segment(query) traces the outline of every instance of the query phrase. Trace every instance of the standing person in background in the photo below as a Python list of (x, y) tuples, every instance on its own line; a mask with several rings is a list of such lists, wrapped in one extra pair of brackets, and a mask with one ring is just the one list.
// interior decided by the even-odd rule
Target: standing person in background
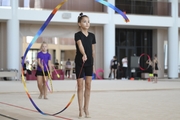
[[(25, 62), (23, 65), (23, 71), (25, 77), (27, 72), (26, 64)], [(21, 63), (22, 63), (23, 57), (22, 55), (21, 59)]]
[(150, 81), (153, 81), (153, 75), (154, 77), (153, 72), (153, 61), (150, 59), (149, 58), (146, 62), (147, 65), (148, 63), (149, 67), (149, 77)]
[[(44, 95), (44, 99), (47, 99), (47, 92), (46, 81), (48, 78), (48, 70), (46, 69), (46, 65), (47, 65), (51, 75), (52, 77), (51, 61), (51, 55), (47, 52), (48, 46), (45, 41), (41, 44), (40, 51), (37, 55), (37, 62), (38, 64), (36, 74), (37, 78), (37, 82), (40, 93), (39, 98), (40, 100)], [(45, 75), (44, 77), (43, 70), (45, 74)]]
[(111, 78), (112, 72), (112, 64), (114, 60), (115, 55), (112, 60), (110, 62), (110, 70), (109, 77), (111, 80), (112, 76)]
[[(90, 97), (91, 85), (93, 69), (93, 61), (95, 54), (95, 45), (96, 41), (95, 36), (94, 34), (88, 31), (90, 26), (90, 23), (89, 18), (87, 15), (83, 15), (83, 13), (80, 13), (79, 17), (78, 15), (78, 25), (80, 29), (80, 31), (76, 33), (75, 34), (76, 53), (75, 61), (75, 65), (77, 82), (77, 93), (78, 97), (79, 113), (79, 118), (82, 118), (83, 114), (83, 110), (84, 111), (86, 119), (90, 117), (89, 112), (89, 105)], [(83, 84), (84, 80), (83, 78), (85, 74), (85, 91), (83, 92), (84, 87)], [(84, 97), (84, 107), (83, 104), (83, 95)]]
[(57, 59), (56, 59), (54, 64), (55, 68), (55, 69), (59, 69), (59, 64)]
[(125, 80), (127, 77), (127, 73), (128, 61), (126, 55), (122, 60), (122, 66), (124, 74), (123, 76)]
[(114, 56), (114, 59), (112, 63), (112, 71), (114, 74), (114, 78), (116, 81), (117, 77), (117, 69), (119, 65), (118, 60), (117, 62), (117, 58), (118, 57)]
[(33, 60), (32, 65), (34, 71), (37, 67), (37, 60)]
[(158, 69), (159, 71), (158, 64), (157, 55), (155, 53), (153, 61), (153, 71), (154, 79), (154, 83), (157, 83), (158, 79)]
[[(26, 64), (25, 62), (22, 66), (23, 57), (22, 55), (21, 59), (21, 63), (24, 76), (24, 80), (26, 81), (26, 77), (27, 71)], [(22, 73), (21, 76), (22, 78)]]
[(66, 67), (65, 65), (66, 72), (65, 73), (68, 78), (70, 78), (71, 63), (69, 58), (67, 62), (66, 63)]

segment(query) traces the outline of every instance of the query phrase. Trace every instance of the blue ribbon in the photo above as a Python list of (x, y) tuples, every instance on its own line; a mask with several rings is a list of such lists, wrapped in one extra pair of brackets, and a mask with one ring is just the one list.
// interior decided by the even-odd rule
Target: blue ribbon
[[(28, 46), (24, 54), (22, 62), (22, 66), (24, 65), (24, 61), (28, 52), (29, 51), (31, 47), (42, 33), (49, 23), (55, 14), (60, 8), (67, 0), (63, 0), (62, 2), (55, 7), (47, 19), (39, 30), (34, 37)], [(24, 76), (22, 73), (22, 80), (24, 85), (24, 89), (25, 89), (27, 95), (31, 102), (38, 112), (44, 115), (54, 116), (61, 113), (62, 112), (68, 108), (68, 107), (72, 102), (75, 96), (75, 94), (72, 96), (69, 102), (65, 107), (66, 108), (64, 108), (60, 111), (53, 114), (46, 113), (40, 110), (31, 97), (26, 86), (26, 84), (24, 80)]]
[(126, 22), (130, 22), (129, 21), (128, 17), (123, 13), (125, 12), (123, 12), (119, 9), (113, 5), (103, 0), (95, 0), (95, 1), (100, 3), (104, 5), (113, 9), (113, 10), (117, 12), (124, 18)]

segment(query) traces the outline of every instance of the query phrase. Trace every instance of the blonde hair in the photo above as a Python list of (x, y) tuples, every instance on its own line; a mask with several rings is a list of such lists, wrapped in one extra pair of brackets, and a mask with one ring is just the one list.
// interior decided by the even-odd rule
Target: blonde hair
[(42, 50), (42, 46), (45, 44), (47, 45), (48, 44), (44, 41), (41, 43), (40, 50)]

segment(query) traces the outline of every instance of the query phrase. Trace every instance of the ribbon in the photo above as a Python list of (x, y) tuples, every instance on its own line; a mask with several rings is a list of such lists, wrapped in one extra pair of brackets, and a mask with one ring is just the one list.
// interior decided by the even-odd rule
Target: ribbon
[[(45, 73), (43, 68), (42, 70), (43, 74), (45, 82), (46, 82), (46, 85), (48, 89), (52, 94), (53, 91), (52, 80), (47, 66), (45, 62), (44, 62), (46, 69), (47, 70), (50, 81), (51, 85), (51, 90), (48, 85), (48, 80), (46, 78)], [(43, 64), (43, 59), (42, 62)]]
[[(47, 26), (55, 14), (61, 7), (66, 1), (67, 3), (67, 0), (63, 0), (62, 2), (55, 7), (47, 19), (39, 30), (34, 37), (31, 42), (28, 46), (24, 54), (22, 62), (22, 67), (24, 63), (24, 61), (25, 59), (27, 54), (31, 47), (35, 42)], [(60, 111), (53, 114), (46, 113), (40, 110), (33, 100), (32, 99), (30, 95), (26, 86), (26, 82), (25, 82), (23, 70), (22, 71), (22, 80), (24, 88), (29, 99), (38, 112), (44, 115), (53, 116), (54, 116), (61, 113), (62, 112), (68, 108), (68, 107), (72, 102), (75, 96), (75, 95), (74, 93), (70, 100), (68, 104)]]
[(125, 22), (129, 22), (129, 20), (127, 16), (126, 16), (124, 12), (123, 12), (119, 9), (113, 5), (107, 2), (108, 1), (100, 0), (95, 0), (95, 1), (100, 3), (106, 6), (111, 8), (115, 11), (119, 13), (125, 20)]
[(51, 13), (47, 19), (39, 30), (34, 37), (31, 42), (28, 46), (24, 54), (22, 62), (22, 67), (24, 63), (24, 61), (28, 52), (32, 46), (38, 38), (42, 33), (49, 23), (55, 14), (61, 7), (66, 1), (67, 3), (67, 0), (64, 0), (64, 1), (57, 5)]
[[(28, 46), (24, 54), (22, 62), (22, 67), (23, 65), (28, 52), (32, 46), (36, 41), (40, 35), (41, 35), (44, 30), (48, 25), (51, 20), (55, 14), (67, 0), (63, 0), (63, 2), (62, 2), (55, 7), (47, 19), (39, 30), (34, 37), (31, 42)], [(75, 95), (74, 93), (70, 100), (68, 104), (67, 104), (65, 108), (58, 112), (53, 114), (46, 113), (40, 110), (32, 99), (30, 95), (26, 86), (26, 82), (25, 82), (23, 70), (22, 71), (22, 79), (23, 85), (27, 95), (31, 102), (38, 112), (44, 115), (54, 116), (55, 115), (59, 114), (64, 111), (64, 110), (68, 108), (68, 107), (72, 102), (75, 96)], [(106, 6), (111, 8), (117, 12), (121, 15), (122, 15), (126, 22), (129, 22), (129, 20), (125, 14), (120, 10), (111, 4), (103, 0), (97, 0), (95, 1), (105, 5)]]

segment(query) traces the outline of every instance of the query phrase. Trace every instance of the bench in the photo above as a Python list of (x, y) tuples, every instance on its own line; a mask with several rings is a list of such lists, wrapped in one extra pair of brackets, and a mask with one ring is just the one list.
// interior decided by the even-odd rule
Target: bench
[(19, 78), (18, 77), (18, 70), (0, 70), (0, 78), (4, 78), (9, 77), (7, 78), (11, 77), (15, 79)]
[[(64, 72), (62, 70), (58, 69), (59, 70), (56, 70), (59, 75), (60, 75), (60, 78), (58, 78), (55, 71), (52, 72), (52, 77), (53, 75), (52, 80), (64, 80)], [(36, 72), (36, 70), (32, 70), (31, 73), (32, 74), (28, 74), (27, 72), (26, 76), (26, 80), (37, 80), (37, 77), (35, 76)]]
[(150, 73), (141, 73), (141, 78), (146, 79), (150, 78), (151, 77), (152, 78), (154, 76), (150, 76)]

